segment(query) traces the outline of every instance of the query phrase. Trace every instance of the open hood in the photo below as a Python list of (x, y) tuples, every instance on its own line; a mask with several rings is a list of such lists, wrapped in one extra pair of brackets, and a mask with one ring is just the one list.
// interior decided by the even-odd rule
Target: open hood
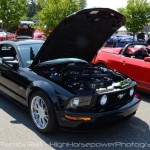
[(121, 26), (125, 24), (125, 20), (124, 16), (117, 12), (113, 10), (105, 8), (94, 8), (90, 9), (85, 9), (72, 14), (64, 19), (53, 31), (47, 39), (39, 51), (34, 60), (31, 66), (31, 67), (38, 64), (40, 62), (42, 62), (54, 59), (63, 58), (77, 58), (85, 60), (89, 62), (93, 59), (97, 52), (103, 45), (110, 36), (118, 30)]
[(27, 25), (25, 25), (23, 26), (16, 31), (16, 35), (17, 39), (19, 37), (31, 37), (32, 39), (34, 31), (34, 30)]

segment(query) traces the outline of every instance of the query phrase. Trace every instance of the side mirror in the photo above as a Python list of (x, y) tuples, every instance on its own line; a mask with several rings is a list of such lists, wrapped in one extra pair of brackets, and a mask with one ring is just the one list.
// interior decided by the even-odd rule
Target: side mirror
[(14, 68), (15, 70), (18, 69), (19, 65), (19, 62), (18, 61), (13, 58), (15, 57), (3, 57), (2, 59), (2, 63), (9, 65), (9, 66)]
[(146, 57), (145, 56), (144, 61), (149, 62), (150, 62), (150, 57)]
[(4, 64), (8, 61), (13, 61), (14, 59), (14, 57), (2, 57), (2, 63), (4, 63)]

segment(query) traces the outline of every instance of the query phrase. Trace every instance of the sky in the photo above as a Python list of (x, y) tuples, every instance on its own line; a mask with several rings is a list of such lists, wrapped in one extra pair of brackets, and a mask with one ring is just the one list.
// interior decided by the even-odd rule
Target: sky
[(96, 7), (100, 7), (111, 8), (115, 10), (117, 10), (117, 8), (124, 7), (126, 7), (127, 3), (127, 0), (87, 0), (87, 8)]

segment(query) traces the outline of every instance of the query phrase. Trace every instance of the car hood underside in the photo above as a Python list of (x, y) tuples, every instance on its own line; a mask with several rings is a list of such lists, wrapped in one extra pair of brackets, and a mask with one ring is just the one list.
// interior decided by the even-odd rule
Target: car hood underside
[(47, 39), (39, 51), (32, 64), (32, 65), (36, 65), (40, 62), (61, 58), (77, 58), (85, 60), (89, 62), (93, 59), (97, 52), (103, 45), (110, 36), (118, 30), (121, 26), (125, 24), (125, 20), (124, 16), (117, 12), (113, 10), (105, 8), (95, 8), (91, 9), (88, 9), (82, 10), (71, 15), (65, 18), (53, 31)]

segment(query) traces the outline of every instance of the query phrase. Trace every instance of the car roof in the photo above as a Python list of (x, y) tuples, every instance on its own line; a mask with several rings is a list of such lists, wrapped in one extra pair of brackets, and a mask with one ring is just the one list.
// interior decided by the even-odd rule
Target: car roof
[(18, 45), (27, 44), (40, 43), (44, 43), (44, 41), (42, 40), (34, 40), (31, 39), (27, 40), (13, 40), (9, 41), (8, 39), (8, 41), (4, 41), (0, 42), (0, 44), (9, 44)]

